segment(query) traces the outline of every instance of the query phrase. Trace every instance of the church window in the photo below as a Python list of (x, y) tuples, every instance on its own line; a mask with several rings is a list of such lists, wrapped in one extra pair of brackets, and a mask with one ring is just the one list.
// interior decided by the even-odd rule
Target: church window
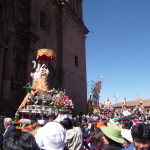
[(45, 30), (47, 30), (47, 20), (46, 15), (44, 11), (41, 11), (40, 14), (40, 27), (44, 29)]
[(80, 65), (78, 63), (78, 58), (79, 57), (75, 56), (75, 66), (76, 66)]

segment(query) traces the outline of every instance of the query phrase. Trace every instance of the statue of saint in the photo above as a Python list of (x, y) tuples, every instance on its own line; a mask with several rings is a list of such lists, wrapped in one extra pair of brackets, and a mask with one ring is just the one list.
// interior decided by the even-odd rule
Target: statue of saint
[(111, 105), (111, 101), (110, 101), (109, 97), (107, 97), (104, 103), (105, 106), (109, 107)]
[(46, 65), (44, 63), (42, 66), (39, 64), (38, 64), (36, 69), (34, 73), (31, 73), (31, 77), (33, 78), (33, 83), (31, 89), (35, 91), (47, 91), (48, 89), (47, 79), (49, 72), (49, 71)]
[(140, 101), (139, 110), (141, 112), (145, 111), (144, 110), (143, 101)]
[(124, 97), (121, 102), (122, 104), (122, 109), (126, 109), (127, 104), (126, 99), (126, 97)]

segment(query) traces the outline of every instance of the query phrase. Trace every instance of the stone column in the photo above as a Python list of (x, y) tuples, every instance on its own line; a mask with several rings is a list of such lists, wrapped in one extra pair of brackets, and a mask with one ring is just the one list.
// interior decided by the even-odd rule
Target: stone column
[(6, 49), (4, 47), (0, 47), (0, 102), (2, 99), (2, 87), (3, 73), (4, 59), (5, 51)]
[(5, 54), (4, 60), (3, 63), (4, 61), (3, 70), (3, 77), (2, 92), (2, 99), (5, 100), (9, 100), (11, 95), (11, 86), (12, 70), (12, 61), (13, 63), (12, 57), (13, 55), (12, 46), (13, 48), (12, 44), (13, 44), (11, 40), (9, 40), (8, 43), (8, 49), (6, 49)]

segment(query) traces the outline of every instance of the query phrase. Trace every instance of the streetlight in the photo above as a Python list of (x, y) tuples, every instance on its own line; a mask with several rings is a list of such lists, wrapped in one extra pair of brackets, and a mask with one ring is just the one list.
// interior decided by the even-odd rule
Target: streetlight
[(118, 106), (117, 101), (118, 97), (118, 93), (114, 93), (114, 98), (115, 96), (117, 106)]

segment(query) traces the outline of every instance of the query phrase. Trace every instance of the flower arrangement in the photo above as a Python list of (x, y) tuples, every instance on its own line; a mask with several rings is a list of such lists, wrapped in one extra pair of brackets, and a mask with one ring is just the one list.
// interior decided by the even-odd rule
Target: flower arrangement
[(58, 94), (53, 95), (52, 100), (50, 104), (50, 108), (51, 106), (54, 111), (58, 111), (60, 113), (71, 113), (74, 107), (74, 106), (71, 99), (69, 99), (69, 97), (65, 95), (62, 91), (58, 92)]

